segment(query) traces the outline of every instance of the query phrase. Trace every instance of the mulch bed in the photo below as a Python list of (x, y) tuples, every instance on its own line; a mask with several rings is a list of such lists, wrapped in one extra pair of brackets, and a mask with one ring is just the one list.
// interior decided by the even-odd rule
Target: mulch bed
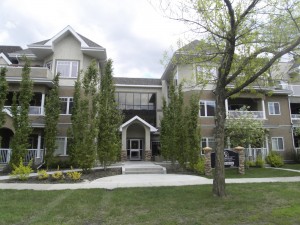
[(31, 177), (30, 176), (28, 180), (23, 181), (16, 179), (12, 179), (4, 180), (0, 181), (0, 183), (27, 183), (46, 184), (65, 183), (77, 183), (87, 181), (92, 181), (99, 178), (110, 176), (118, 175), (122, 174), (122, 169), (120, 168), (109, 168), (105, 171), (102, 169), (93, 170), (88, 173), (82, 173), (81, 179), (77, 181), (74, 181), (69, 178), (65, 172), (64, 175), (64, 179), (60, 180), (55, 180), (51, 178), (51, 175), (49, 175), (49, 178), (45, 180), (40, 180), (36, 178), (38, 177)]

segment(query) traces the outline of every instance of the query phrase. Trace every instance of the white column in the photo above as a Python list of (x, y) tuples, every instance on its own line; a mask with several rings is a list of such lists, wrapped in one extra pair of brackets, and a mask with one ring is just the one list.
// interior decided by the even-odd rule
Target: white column
[(263, 115), (263, 119), (266, 119), (266, 115), (265, 106), (264, 99), (262, 99), (262, 105)]
[(41, 115), (44, 115), (44, 111), (45, 101), (45, 95), (43, 92), (41, 102), (41, 113), (40, 111)]
[(38, 138), (37, 149), (37, 153), (36, 157), (39, 158), (41, 157), (41, 134), (38, 134)]

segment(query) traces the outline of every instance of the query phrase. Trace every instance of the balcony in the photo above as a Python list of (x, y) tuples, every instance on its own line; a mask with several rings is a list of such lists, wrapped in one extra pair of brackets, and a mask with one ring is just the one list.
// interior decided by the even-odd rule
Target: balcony
[[(29, 109), (29, 115), (43, 115), (42, 112), (42, 107), (38, 106), (30, 106)], [(11, 106), (4, 106), (4, 109), (7, 109), (10, 113), (11, 111)]]
[[(46, 67), (30, 67), (31, 71), (30, 76), (32, 80), (39, 80), (43, 79), (44, 80), (48, 80), (52, 81), (54, 76), (53, 75), (51, 71)], [(22, 76), (22, 71), (23, 67), (19, 66), (16, 67), (12, 66), (8, 66), (6, 75), (8, 81), (15, 80), (20, 80)]]
[[(44, 150), (42, 149), (29, 149), (28, 148), (27, 153), (24, 158), (24, 163), (28, 163), (31, 161), (29, 160), (37, 161), (38, 158), (41, 163), (43, 160)], [(11, 156), (12, 152), (12, 149), (0, 148), (0, 164), (8, 164), (10, 161)]]
[(246, 117), (256, 119), (264, 119), (264, 111), (242, 111), (232, 110), (228, 110), (228, 117), (231, 118), (235, 118)]
[(242, 97), (239, 98), (227, 99), (225, 103), (226, 104), (227, 114), (228, 118), (237, 118), (246, 117), (256, 119), (266, 119), (264, 101), (263, 99), (247, 97), (242, 98)]
[[(41, 93), (35, 92), (32, 97), (32, 99), (30, 102), (29, 111), (29, 115), (44, 115), (45, 93)], [(11, 112), (11, 108), (13, 104), (13, 98), (14, 94), (13, 92), (9, 92), (7, 96), (4, 108), (6, 111)]]

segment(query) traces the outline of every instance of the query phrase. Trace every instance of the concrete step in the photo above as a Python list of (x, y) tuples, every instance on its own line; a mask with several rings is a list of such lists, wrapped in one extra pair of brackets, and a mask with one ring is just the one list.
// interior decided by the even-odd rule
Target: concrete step
[(123, 166), (122, 169), (122, 174), (166, 174), (166, 168), (163, 167), (158, 165), (146, 166), (141, 165), (138, 165), (134, 166)]

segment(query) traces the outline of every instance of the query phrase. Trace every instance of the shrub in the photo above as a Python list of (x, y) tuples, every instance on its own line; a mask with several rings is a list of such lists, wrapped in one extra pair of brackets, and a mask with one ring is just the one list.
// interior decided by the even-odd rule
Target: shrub
[(246, 168), (253, 167), (257, 166), (255, 165), (257, 164), (253, 161), (249, 161), (249, 160), (245, 162), (245, 164)]
[(71, 180), (76, 181), (80, 180), (81, 178), (82, 173), (77, 171), (69, 171), (71, 172), (67, 172), (67, 175)]
[(63, 180), (64, 179), (64, 175), (63, 175), (62, 171), (56, 171), (56, 172), (52, 174), (52, 179), (57, 180)]
[(257, 157), (257, 159), (255, 163), (256, 165), (256, 167), (264, 168), (265, 164), (265, 162), (263, 158), (262, 160), (262, 156), (258, 156), (260, 157)]
[(274, 152), (270, 152), (270, 153), (266, 158), (266, 162), (272, 166), (273, 167), (280, 167), (284, 165), (283, 159), (278, 153)]
[(11, 174), (11, 177), (16, 178), (19, 180), (28, 180), (29, 176), (29, 174), (33, 172), (32, 168), (32, 159), (26, 166), (23, 164), (23, 160), (21, 156), (19, 165), (17, 166), (13, 164), (12, 163), (13, 169)]
[(205, 173), (205, 161), (204, 157), (199, 157), (197, 162), (194, 166), (193, 164), (193, 170), (197, 173), (201, 175), (204, 175)]
[(38, 173), (37, 179), (40, 180), (44, 180), (48, 179), (49, 175), (46, 170), (39, 170)]

